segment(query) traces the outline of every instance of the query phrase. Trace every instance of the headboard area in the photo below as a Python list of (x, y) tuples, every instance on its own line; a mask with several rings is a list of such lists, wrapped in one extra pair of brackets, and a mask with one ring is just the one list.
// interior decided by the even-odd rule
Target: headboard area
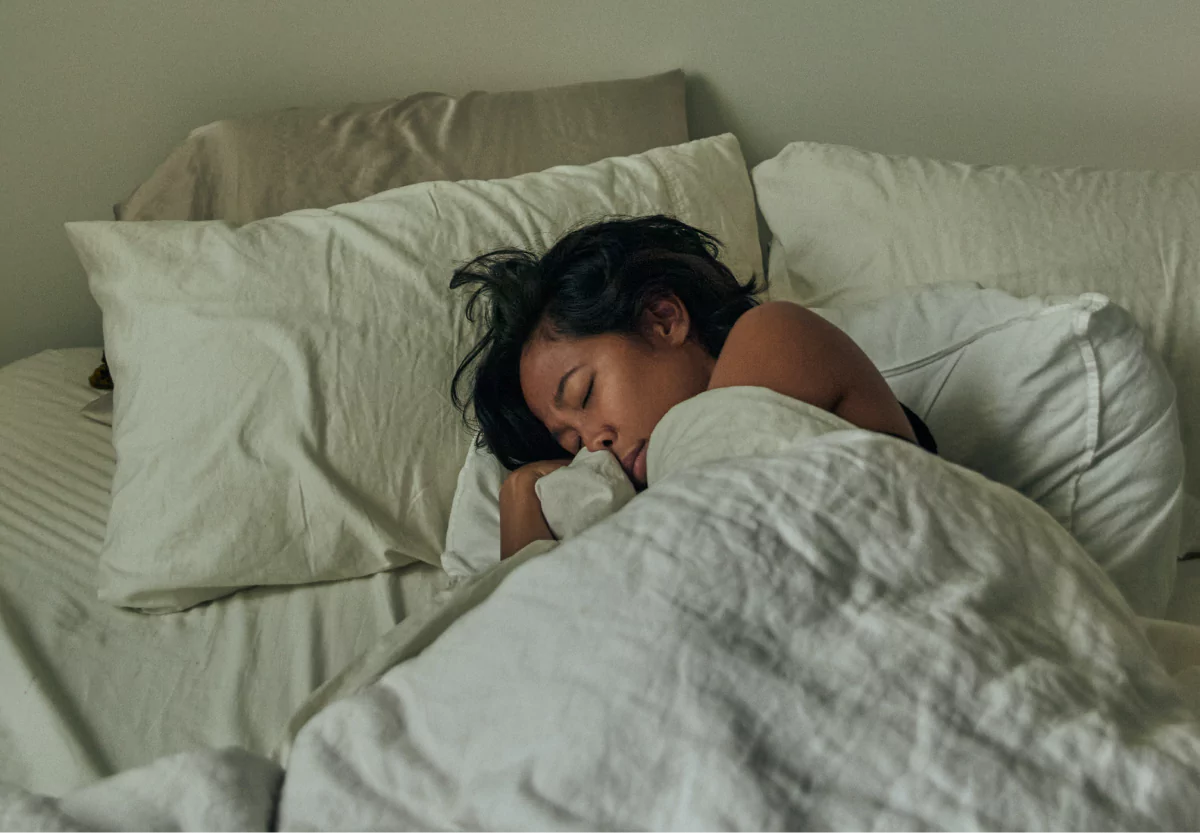
[(62, 228), (67, 220), (105, 219), (193, 129), (216, 120), (291, 107), (333, 108), (436, 91), (458, 96), (473, 90), (504, 91), (652, 75), (681, 67), (687, 74), (688, 131), (693, 139), (729, 131), (737, 135), (750, 166), (773, 156), (790, 141), (840, 143), (872, 151), (972, 162), (1166, 169), (1200, 168), (1200, 49), (1200, 6), (1188, 2), (1089, 0), (1010, 4), (987, 0), (870, 2), (835, 0), (674, 0), (567, 2), (560, 0), (448, 0), (413, 2), (294, 0), (286, 4), (248, 4), (232, 0), (164, 4), (143, 0), (96, 4), (51, 0), (6, 0), (0, 4), (0, 229), (0, 365), (43, 349), (101, 344), (100, 314)]

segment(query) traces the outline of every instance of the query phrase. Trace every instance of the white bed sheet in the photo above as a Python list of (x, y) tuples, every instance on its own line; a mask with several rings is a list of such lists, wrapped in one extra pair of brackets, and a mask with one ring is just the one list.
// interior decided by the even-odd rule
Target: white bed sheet
[(1200, 557), (1191, 557), (1179, 563), (1173, 595), (1164, 618), (1168, 620), (1200, 627)]
[(85, 419), (78, 410), (98, 395), (85, 382), (100, 355), (99, 348), (47, 351), (0, 369), (0, 780), (56, 796), (103, 776), (193, 747), (235, 745), (266, 754), (278, 741), (289, 717), (308, 695), (406, 615), (426, 607), (449, 581), (442, 571), (424, 564), (364, 579), (295, 588), (254, 589), (180, 614), (153, 616), (115, 608), (96, 600), (95, 570), (104, 532), (114, 460), (109, 427)]

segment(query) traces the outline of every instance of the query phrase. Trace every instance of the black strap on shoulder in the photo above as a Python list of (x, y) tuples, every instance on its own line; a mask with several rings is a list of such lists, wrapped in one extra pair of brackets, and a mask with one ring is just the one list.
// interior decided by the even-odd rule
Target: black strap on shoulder
[(902, 403), (900, 403), (903, 410), (912, 428), (917, 439), (917, 443), (926, 450), (936, 455), (938, 450), (937, 444), (929, 428), (918, 416)]

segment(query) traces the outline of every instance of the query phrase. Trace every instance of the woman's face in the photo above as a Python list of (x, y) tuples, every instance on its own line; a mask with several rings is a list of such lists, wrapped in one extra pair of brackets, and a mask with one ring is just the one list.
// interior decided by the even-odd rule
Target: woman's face
[(715, 361), (695, 339), (690, 339), (687, 312), (680, 302), (673, 298), (655, 304), (644, 313), (642, 335), (606, 334), (581, 338), (558, 337), (540, 330), (526, 345), (520, 364), (520, 380), (526, 404), (571, 455), (585, 447), (592, 451), (611, 450), (637, 488), (646, 486), (646, 450), (651, 431), (671, 407), (705, 390)]

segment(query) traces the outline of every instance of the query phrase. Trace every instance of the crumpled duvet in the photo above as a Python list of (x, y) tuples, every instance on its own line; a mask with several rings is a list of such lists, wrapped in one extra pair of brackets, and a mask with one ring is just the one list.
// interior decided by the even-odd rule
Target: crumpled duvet
[[(351, 670), (363, 684), (303, 722), (292, 745), (274, 819), (281, 828), (694, 829), (1148, 829), (1200, 827), (1200, 727), (1112, 583), (1049, 514), (1015, 492), (894, 438), (863, 432), (815, 414), (785, 442), (761, 433), (747, 455), (713, 454), (702, 436), (731, 424), (723, 419), (674, 419), (670, 413), (651, 441), (652, 486), (610, 517), (549, 552), (530, 549), (463, 588), (436, 619), (404, 623), (371, 660)], [(766, 423), (779, 403), (745, 388), (691, 407), (763, 409), (747, 426)], [(698, 453), (670, 448), (673, 423)]]

